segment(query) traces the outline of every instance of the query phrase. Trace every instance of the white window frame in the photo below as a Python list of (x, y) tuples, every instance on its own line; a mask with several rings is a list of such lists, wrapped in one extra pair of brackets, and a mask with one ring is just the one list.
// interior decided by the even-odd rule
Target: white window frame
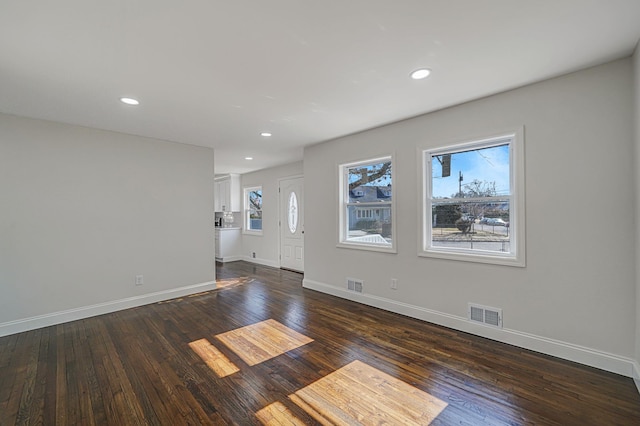
[[(339, 219), (338, 240), (337, 247), (372, 251), (388, 253), (397, 253), (396, 208), (396, 192), (392, 188), (392, 196), (390, 201), (371, 203), (349, 203), (349, 194), (348, 169), (350, 168), (391, 161), (391, 183), (393, 188), (396, 170), (395, 163), (395, 154), (382, 156), (338, 165), (339, 185), (338, 195)], [(392, 241), (390, 245), (352, 241), (348, 240), (348, 207), (351, 205), (357, 205), (374, 209), (383, 205), (389, 205), (391, 212), (391, 229)]]
[[(244, 220), (243, 233), (253, 235), (263, 235), (263, 229), (250, 229), (250, 211), (251, 209), (249, 199), (249, 195), (251, 192), (260, 191), (262, 194), (263, 199), (262, 200), (264, 204), (264, 195), (263, 191), (262, 186), (255, 186), (251, 187), (247, 187), (243, 188), (243, 204)], [(262, 216), (262, 228), (264, 228), (264, 216)], [(258, 210), (264, 214), (263, 209)]]
[[(522, 267), (526, 267), (525, 238), (525, 197), (524, 144), (524, 129), (520, 128), (515, 130), (481, 138), (469, 139), (464, 142), (460, 142), (437, 148), (419, 148), (418, 153), (419, 169), (423, 171), (419, 186), (420, 190), (419, 225), (421, 231), (419, 240), (418, 255), (424, 257)], [(457, 248), (432, 246), (432, 156), (460, 152), (492, 146), (504, 145), (509, 142), (510, 168), (510, 188), (511, 194), (506, 198), (510, 198), (510, 253)]]

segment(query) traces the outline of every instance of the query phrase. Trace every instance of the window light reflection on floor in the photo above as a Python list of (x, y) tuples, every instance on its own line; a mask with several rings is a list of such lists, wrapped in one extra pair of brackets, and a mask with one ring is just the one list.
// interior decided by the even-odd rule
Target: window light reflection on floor
[(254, 280), (247, 277), (240, 277), (238, 278), (225, 278), (216, 280), (216, 289), (220, 289), (230, 287), (232, 287), (249, 283)]
[(307, 424), (295, 416), (285, 405), (278, 401), (273, 403), (262, 409), (255, 414), (258, 420), (264, 425), (286, 425), (303, 426)]
[(216, 335), (216, 338), (239, 356), (243, 361), (252, 366), (273, 358), (312, 342), (312, 339), (297, 332), (272, 319), (271, 319)]
[[(290, 395), (289, 399), (321, 424), (342, 425), (358, 424), (367, 425), (390, 424), (406, 424), (429, 425), (449, 404), (433, 396), (360, 361), (354, 361), (349, 364)], [(256, 413), (258, 420), (265, 424), (288, 424), (278, 420), (277, 415), (293, 424), (304, 424), (299, 418), (296, 418), (281, 402), (277, 401)]]
[(205, 338), (189, 343), (190, 348), (194, 351), (219, 378), (225, 377), (241, 370), (234, 364)]

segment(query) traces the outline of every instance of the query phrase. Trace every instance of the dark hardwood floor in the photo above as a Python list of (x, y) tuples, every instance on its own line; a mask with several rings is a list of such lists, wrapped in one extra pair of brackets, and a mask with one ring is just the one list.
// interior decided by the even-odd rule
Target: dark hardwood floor
[(207, 424), (300, 424), (567, 425), (640, 425), (640, 398), (632, 379), (492, 341), (301, 288), (300, 274), (235, 261), (218, 267), (219, 290), (0, 338), (0, 424), (88, 425), (93, 424), (131, 425), (138, 424), (194, 425)]

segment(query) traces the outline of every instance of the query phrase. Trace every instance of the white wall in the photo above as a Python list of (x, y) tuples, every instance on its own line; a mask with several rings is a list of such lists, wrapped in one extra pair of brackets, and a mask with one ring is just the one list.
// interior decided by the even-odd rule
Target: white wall
[[(362, 133), (306, 148), (304, 154), (306, 229), (306, 265), (304, 286), (316, 289), (477, 334), (592, 365), (631, 376), (634, 355), (635, 275), (634, 196), (633, 192), (632, 77), (631, 60), (625, 59)], [(420, 174), (416, 157), (418, 147), (438, 147), (444, 143), (489, 135), (523, 126), (525, 130), (527, 268), (489, 265), (418, 257), (418, 181)], [(397, 203), (397, 255), (337, 248), (337, 166), (341, 163), (389, 154), (396, 154), (394, 193)], [(468, 301), (504, 309), (504, 331), (468, 323), (465, 318)], [(345, 277), (364, 279), (364, 295), (346, 292)], [(390, 290), (390, 278), (398, 278), (398, 291)]]
[[(303, 162), (298, 162), (271, 168), (241, 175), (241, 188), (262, 186), (263, 194), (263, 235), (257, 235), (243, 234), (242, 246), (244, 260), (269, 266), (280, 267), (279, 252), (279, 210), (278, 199), (279, 180), (283, 178), (302, 175), (303, 171)], [(256, 258), (251, 258), (252, 252), (256, 252)]]
[[(211, 149), (67, 125), (0, 114), (0, 192), (2, 199), (0, 226), (0, 335), (137, 305), (215, 287), (213, 215), (213, 153)], [(144, 275), (144, 285), (135, 287), (135, 277), (138, 273)]]

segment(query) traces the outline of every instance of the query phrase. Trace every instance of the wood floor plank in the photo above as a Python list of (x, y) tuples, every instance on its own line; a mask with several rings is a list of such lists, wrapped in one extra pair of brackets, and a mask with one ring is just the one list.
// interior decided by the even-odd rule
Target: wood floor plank
[[(184, 334), (174, 327), (169, 327), (170, 323), (165, 322), (159, 323), (145, 317), (145, 322), (148, 328), (149, 335), (153, 335), (157, 345), (156, 349), (146, 352), (150, 354), (154, 354), (156, 358), (162, 360), (160, 364), (155, 367), (166, 374), (170, 387), (168, 392), (172, 395), (171, 399), (181, 408), (182, 414), (185, 418), (194, 417), (194, 421), (188, 424), (218, 424), (223, 421), (218, 410), (213, 403), (216, 389), (205, 386), (206, 379), (210, 376), (211, 371), (207, 369), (197, 369), (202, 364), (197, 359), (197, 355), (189, 346)], [(177, 345), (173, 342), (184, 342), (184, 344)]]
[[(0, 424), (113, 425), (145, 424), (280, 425), (321, 424), (417, 424), (468, 425), (640, 425), (640, 395), (631, 379), (586, 366), (510, 346), (302, 288), (300, 274), (242, 262), (217, 265), (217, 277), (229, 284), (219, 289), (154, 304), (0, 338)], [(225, 374), (217, 374), (211, 366), (218, 366)], [(438, 413), (438, 401), (447, 405)], [(261, 357), (258, 362), (241, 360)]]
[(51, 326), (46, 328), (47, 332), (47, 353), (41, 355), (39, 362), (42, 367), (41, 370), (43, 373), (40, 379), (44, 390), (44, 396), (42, 397), (41, 414), (40, 412), (41, 420), (35, 424), (45, 424), (45, 420), (56, 419), (56, 402), (57, 386), (56, 356), (58, 348), (57, 330), (57, 326)]
[[(0, 368), (7, 368), (11, 361), (13, 357), (13, 353), (16, 349), (19, 333), (17, 333), (12, 335), (4, 337), (4, 342), (0, 346)], [(4, 386), (4, 377), (0, 376), (0, 387)]]
[(79, 409), (79, 414), (82, 424), (87, 425), (95, 425), (100, 424), (100, 420), (105, 411), (102, 405), (102, 399), (99, 394), (100, 390), (96, 385), (96, 380), (94, 364), (91, 354), (91, 343), (87, 336), (87, 327), (92, 321), (83, 320), (78, 322), (78, 327), (74, 329), (73, 350), (77, 370), (76, 374), (77, 380), (78, 398), (80, 402)]
[[(117, 329), (99, 323), (97, 328), (102, 338), (101, 342), (104, 346), (105, 350), (104, 354), (101, 358), (101, 364), (100, 369), (105, 372), (106, 381), (104, 383), (108, 390), (108, 394), (113, 397), (108, 400), (109, 406), (105, 404), (107, 413), (111, 413), (114, 419), (117, 419), (115, 424), (139, 424), (144, 423), (145, 417), (137, 397), (134, 392), (129, 378), (126, 373), (120, 353), (116, 348), (115, 341), (122, 345), (124, 339), (119, 339), (119, 333)], [(117, 314), (113, 316), (117, 319)]]
[(3, 386), (0, 390), (0, 424), (12, 424), (18, 421), (20, 402), (23, 397), (23, 393), (26, 384), (28, 391), (28, 384), (24, 383), (29, 372), (29, 364), (34, 345), (38, 343), (41, 333), (38, 329), (32, 332), (22, 333), (19, 334), (15, 350), (8, 366), (2, 370)]
[(66, 360), (65, 351), (66, 353), (65, 336), (65, 324), (56, 325), (56, 356), (55, 360), (56, 366), (56, 374), (55, 378), (56, 382), (55, 387), (55, 424), (66, 424), (67, 412), (67, 401)]
[[(155, 412), (159, 419), (168, 418), (176, 419), (175, 424), (197, 424), (202, 425), (211, 424), (205, 411), (197, 402), (192, 394), (185, 391), (183, 380), (169, 364), (166, 357), (158, 357), (160, 340), (150, 338), (146, 341), (137, 340), (137, 350), (144, 362), (140, 363), (136, 362), (135, 365), (141, 365), (145, 367), (145, 375), (138, 374), (156, 389), (156, 397), (152, 402), (154, 407), (164, 407), (165, 415)], [(147, 327), (154, 322), (148, 318), (144, 318)], [(132, 326), (129, 332), (135, 332)], [(143, 389), (137, 393), (142, 394)], [(148, 390), (148, 385), (143, 388)]]
[(48, 327), (40, 330), (42, 332), (40, 341), (38, 355), (34, 354), (33, 358), (35, 373), (31, 387), (32, 394), (26, 399), (24, 393), (21, 401), (19, 418), (24, 418), (23, 424), (43, 424), (44, 420), (44, 406), (46, 402), (47, 382), (47, 377), (50, 377), (50, 366), (47, 360), (50, 353), (50, 347), (52, 328)]
[(36, 338), (31, 347), (26, 360), (25, 373), (22, 379), (24, 382), (21, 395), (19, 401), (19, 406), (16, 418), (16, 425), (23, 425), (28, 424), (37, 417), (37, 412), (34, 416), (34, 419), (30, 419), (31, 409), (34, 405), (39, 404), (39, 401), (34, 401), (34, 395), (37, 384), (36, 380), (37, 376), (38, 362), (42, 340), (42, 329), (35, 330)]

